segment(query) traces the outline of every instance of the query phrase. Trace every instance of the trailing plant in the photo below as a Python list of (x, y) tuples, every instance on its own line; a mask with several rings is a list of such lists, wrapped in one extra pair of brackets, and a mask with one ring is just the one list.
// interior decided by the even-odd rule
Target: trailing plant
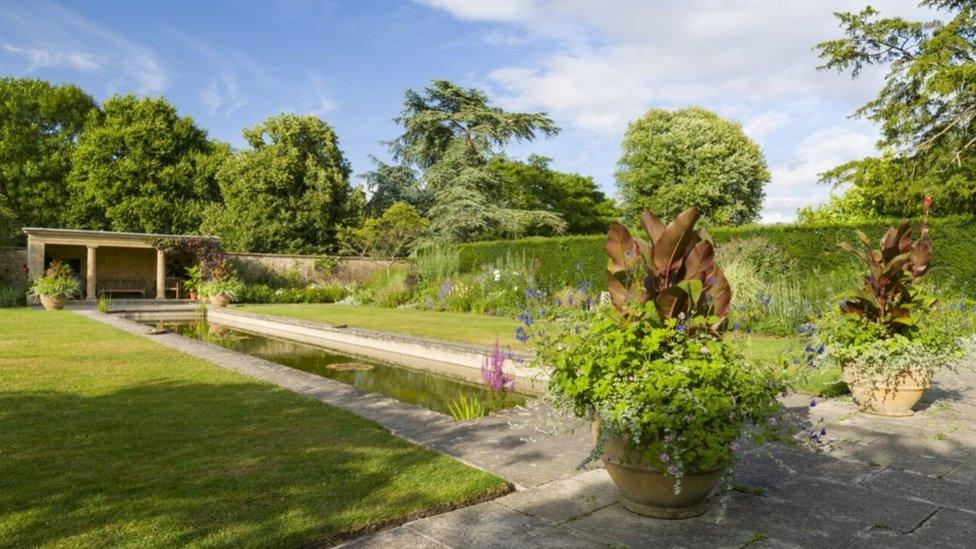
[(32, 299), (38, 299), (42, 296), (71, 298), (80, 294), (80, 285), (69, 266), (59, 261), (53, 261), (45, 272), (45, 275), (37, 278), (32, 283), (27, 295)]
[(462, 392), (458, 397), (449, 404), (449, 409), (453, 418), (458, 421), (468, 420), (483, 417), (487, 414), (487, 410), (481, 402), (474, 398), (469, 398)]
[(549, 391), (556, 403), (599, 425), (597, 445), (589, 459), (599, 457), (611, 436), (625, 438), (629, 462), (648, 466), (676, 479), (675, 491), (680, 491), (680, 480), (685, 473), (720, 469), (730, 464), (745, 426), (754, 425), (749, 434), (760, 441), (775, 435), (773, 415), (781, 409), (775, 397), (786, 390), (777, 372), (749, 366), (722, 340), (731, 290), (721, 270), (715, 265), (712, 245), (707, 234), (693, 229), (699, 212), (689, 208), (667, 226), (647, 211), (641, 217), (648, 240), (633, 237), (623, 225), (612, 224), (606, 242), (609, 304), (580, 308), (552, 308), (540, 318), (527, 314), (517, 336), (534, 344), (537, 365), (550, 369)]
[(154, 237), (149, 240), (150, 245), (159, 250), (168, 253), (187, 253), (197, 258), (203, 279), (213, 278), (212, 270), (225, 263), (224, 253), (219, 240), (213, 237), (199, 236), (193, 237)]

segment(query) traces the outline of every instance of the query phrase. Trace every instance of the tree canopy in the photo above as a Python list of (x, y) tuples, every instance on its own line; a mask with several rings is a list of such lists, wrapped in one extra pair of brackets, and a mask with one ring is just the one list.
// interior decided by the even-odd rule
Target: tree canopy
[(409, 166), (404, 164), (394, 165), (384, 163), (371, 156), (374, 169), (359, 176), (364, 182), (365, 190), (370, 194), (366, 206), (367, 214), (375, 216), (380, 215), (397, 202), (403, 202), (411, 205), (422, 215), (429, 211), (433, 197), (424, 189), (416, 171)]
[(90, 114), (97, 109), (94, 100), (75, 85), (53, 85), (42, 80), (2, 78), (0, 82), (0, 215), (5, 221), (0, 232), (0, 242), (12, 239), (11, 228), (22, 226), (62, 226), (65, 222), (65, 209), (67, 205), (67, 179), (76, 142)]
[(688, 207), (697, 207), (706, 223), (736, 225), (750, 222), (758, 218), (765, 193), (763, 187), (771, 179), (761, 148), (743, 133), (740, 125), (701, 108), (693, 107), (677, 110), (653, 109), (629, 125), (622, 144), (622, 156), (618, 163), (617, 178), (624, 215), (635, 219), (643, 209), (648, 209), (663, 218), (673, 218)]
[(420, 92), (408, 90), (405, 95), (404, 109), (396, 120), (404, 129), (403, 135), (388, 143), (395, 160), (418, 167), (423, 173), (424, 188), (433, 198), (429, 213), (432, 233), (439, 239), (449, 241), (463, 241), (501, 236), (515, 237), (542, 230), (558, 233), (565, 231), (566, 223), (556, 214), (543, 210), (525, 210), (506, 207), (493, 200), (502, 192), (503, 181), (487, 167), (488, 162), (499, 153), (500, 148), (514, 141), (529, 141), (540, 135), (554, 135), (559, 130), (545, 113), (510, 113), (492, 105), (484, 93), (475, 89), (467, 89), (447, 81), (437, 80)]
[(405, 256), (426, 233), (429, 223), (413, 206), (405, 202), (396, 202), (378, 216), (367, 218), (361, 227), (344, 227), (340, 233), (341, 251), (355, 255), (386, 258), (390, 259)]
[(220, 236), (227, 249), (258, 252), (305, 253), (334, 252), (337, 247), (337, 232), (340, 225), (359, 225), (365, 200), (361, 192), (353, 190), (349, 182), (350, 168), (339, 147), (336, 132), (324, 121), (312, 115), (280, 114), (242, 132), (250, 148), (239, 152), (225, 162), (217, 176), (223, 201), (223, 205), (212, 207), (208, 213), (205, 228)]
[(845, 36), (816, 46), (824, 63), (820, 68), (849, 72), (856, 79), (868, 65), (886, 66), (888, 71), (878, 95), (855, 112), (858, 116), (877, 122), (881, 130), (883, 155), (845, 164), (824, 174), (823, 180), (846, 190), (851, 196), (839, 195), (823, 209), (825, 214), (857, 206), (863, 208), (862, 216), (907, 216), (920, 214), (924, 195), (935, 197), (933, 211), (940, 215), (976, 212), (976, 183), (973, 148), (976, 143), (976, 2), (957, 0), (925, 0), (920, 5), (944, 10), (949, 20), (918, 21), (882, 17), (878, 11), (869, 7), (857, 13), (846, 12), (836, 14)]
[(600, 191), (592, 178), (573, 173), (563, 173), (550, 168), (551, 158), (531, 154), (525, 163), (498, 156), (489, 162), (488, 167), (502, 182), (502, 198), (508, 207), (520, 210), (541, 210), (558, 214), (567, 224), (566, 232), (570, 234), (592, 234), (605, 232), (610, 223), (621, 215), (615, 204)]
[(179, 115), (174, 106), (162, 98), (140, 98), (129, 95), (112, 97), (102, 105), (102, 112), (92, 111), (71, 158), (71, 169), (69, 177), (70, 201), (67, 223), (77, 228), (139, 232), (170, 233), (194, 233), (199, 230), (204, 210), (220, 198), (215, 176), (217, 169), (228, 153), (228, 147), (210, 142), (205, 131), (196, 126), (191, 117)]

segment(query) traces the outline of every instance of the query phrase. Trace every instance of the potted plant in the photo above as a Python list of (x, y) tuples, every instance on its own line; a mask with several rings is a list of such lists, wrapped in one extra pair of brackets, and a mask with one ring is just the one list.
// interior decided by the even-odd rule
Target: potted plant
[(200, 293), (208, 298), (210, 304), (216, 307), (225, 307), (231, 302), (237, 300), (243, 290), (243, 283), (239, 280), (231, 267), (225, 263), (221, 263), (212, 269), (211, 276), (211, 280), (202, 283), (199, 288)]
[(857, 249), (847, 243), (839, 243), (841, 248), (857, 256), (868, 269), (862, 289), (842, 294), (838, 308), (822, 316), (816, 324), (814, 335), (824, 360), (842, 368), (844, 380), (862, 411), (885, 416), (908, 416), (913, 414), (913, 408), (930, 384), (934, 370), (955, 365), (961, 357), (961, 346), (958, 339), (959, 327), (952, 325), (952, 315), (947, 311), (937, 311), (939, 304), (935, 298), (925, 293), (919, 285), (920, 279), (929, 271), (932, 243), (926, 223), (922, 224), (919, 239), (913, 240), (911, 223), (906, 222), (897, 227), (888, 227), (877, 249), (863, 232), (856, 232), (863, 248)]
[(667, 226), (646, 210), (640, 218), (649, 240), (634, 237), (622, 224), (612, 223), (607, 238), (609, 304), (596, 309), (596, 313), (570, 322), (549, 322), (536, 332), (537, 364), (551, 368), (549, 391), (555, 401), (591, 423), (596, 443), (591, 459), (600, 457), (620, 492), (622, 505), (633, 512), (659, 518), (684, 518), (702, 515), (707, 509), (707, 498), (731, 463), (744, 427), (755, 424), (757, 441), (770, 434), (780, 407), (775, 397), (786, 390), (781, 381), (769, 371), (751, 368), (722, 340), (731, 293), (728, 281), (714, 262), (713, 246), (707, 234), (694, 231), (699, 211), (693, 208), (682, 213)]
[(200, 287), (202, 283), (202, 273), (199, 265), (194, 265), (186, 268), (186, 277), (183, 283), (183, 288), (188, 292), (189, 298), (193, 301), (197, 301)]
[(58, 261), (53, 261), (43, 276), (34, 280), (27, 295), (32, 299), (39, 300), (46, 310), (56, 310), (64, 308), (69, 298), (79, 295), (80, 289), (80, 284), (71, 271), (70, 267)]

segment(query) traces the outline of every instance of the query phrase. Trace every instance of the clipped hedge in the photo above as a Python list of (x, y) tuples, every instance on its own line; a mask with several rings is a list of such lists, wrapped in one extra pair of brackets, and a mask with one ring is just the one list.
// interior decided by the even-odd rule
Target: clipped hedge
[(243, 303), (275, 303), (279, 304), (300, 303), (333, 303), (341, 300), (348, 294), (347, 290), (341, 286), (331, 285), (302, 288), (273, 288), (263, 284), (245, 284), (244, 288), (236, 301)]
[[(539, 262), (538, 278), (540, 285), (550, 290), (587, 282), (599, 289), (605, 288), (606, 257), (604, 251), (605, 235), (548, 238), (540, 237), (516, 240), (478, 242), (458, 245), (462, 271), (473, 270), (508, 254), (523, 254)], [(752, 237), (765, 237), (796, 263), (802, 273), (812, 274), (850, 267), (854, 262), (851, 256), (837, 248), (836, 243), (842, 240), (856, 242), (855, 230), (860, 229), (873, 238), (879, 238), (886, 228), (899, 220), (881, 220), (867, 223), (749, 225), (738, 227), (720, 227), (709, 230), (718, 245), (731, 240)], [(931, 220), (930, 233), (933, 240), (933, 253), (931, 279), (947, 288), (972, 295), (976, 293), (976, 217), (957, 216)]]

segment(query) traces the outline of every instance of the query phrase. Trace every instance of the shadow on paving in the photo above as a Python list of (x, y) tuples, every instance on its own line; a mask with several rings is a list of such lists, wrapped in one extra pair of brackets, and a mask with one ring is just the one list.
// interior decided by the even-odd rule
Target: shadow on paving
[[(858, 413), (851, 401), (827, 400), (810, 407), (810, 399), (792, 398), (788, 408), (803, 423), (816, 424), (822, 416), (826, 421), (826, 443), (819, 446), (771, 444), (746, 451), (736, 466), (734, 481), (712, 496), (710, 511), (701, 517), (678, 522), (637, 516), (620, 507), (615, 486), (602, 469), (589, 471), (469, 508), (413, 522), (351, 543), (352, 547), (384, 547), (397, 542), (421, 547), (437, 543), (455, 547), (602, 547), (622, 545), (632, 547), (737, 547), (749, 544), (780, 547), (972, 547), (976, 525), (976, 406), (971, 413), (967, 377), (959, 387), (936, 387), (923, 411), (910, 418), (884, 418)], [(945, 418), (955, 410), (955, 431)]]
[(334, 538), (342, 533), (432, 511), (444, 511), (470, 497), (498, 494), (499, 484), (479, 472), (390, 436), (379, 426), (343, 411), (315, 405), (269, 385), (251, 382), (216, 384), (158, 382), (90, 396), (64, 392), (0, 392), (0, 487), (0, 545), (33, 546), (45, 544), (178, 546), (194, 542), (221, 545), (293, 545)]

